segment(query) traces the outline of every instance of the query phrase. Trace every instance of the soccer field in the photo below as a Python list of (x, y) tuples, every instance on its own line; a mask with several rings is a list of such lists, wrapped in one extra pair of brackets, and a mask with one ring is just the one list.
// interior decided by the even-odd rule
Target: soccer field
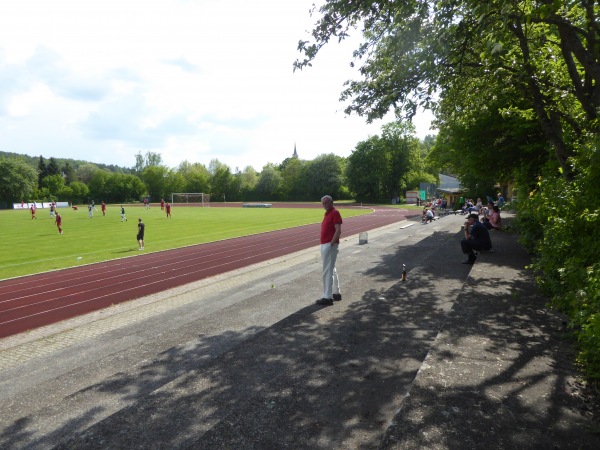
[[(63, 218), (63, 234), (59, 235), (54, 219), (50, 217), (49, 209), (37, 209), (37, 219), (32, 220), (29, 209), (0, 211), (0, 225), (3, 249), (0, 253), (0, 279), (8, 278), (132, 256), (143, 253), (170, 249), (320, 222), (323, 216), (323, 208), (255, 208), (229, 207), (214, 207), (172, 206), (172, 218), (168, 218), (158, 204), (146, 209), (142, 206), (124, 206), (128, 222), (121, 222), (120, 205), (108, 205), (106, 216), (102, 215), (99, 204), (93, 218), (89, 218), (86, 206), (75, 211), (70, 208), (60, 208), (59, 212)], [(139, 251), (136, 239), (138, 218), (142, 218), (145, 225), (145, 251)], [(342, 213), (344, 217), (366, 214), (372, 210), (343, 209)], [(315, 236), (315, 246), (319, 237)]]

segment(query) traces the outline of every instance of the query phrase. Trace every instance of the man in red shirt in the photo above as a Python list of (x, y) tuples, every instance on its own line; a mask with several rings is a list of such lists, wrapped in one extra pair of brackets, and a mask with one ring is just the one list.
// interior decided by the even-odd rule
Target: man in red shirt
[(323, 297), (315, 302), (318, 304), (327, 306), (332, 305), (334, 300), (339, 301), (342, 299), (340, 291), (339, 282), (335, 265), (339, 249), (339, 240), (341, 233), (342, 218), (339, 212), (333, 205), (333, 200), (331, 196), (327, 195), (320, 200), (326, 212), (321, 225), (320, 247), (323, 264)]
[(63, 234), (62, 229), (62, 219), (61, 215), (57, 212), (55, 216), (55, 222), (57, 226), (59, 234)]
[(166, 214), (167, 218), (171, 218), (171, 206), (167, 201), (165, 208), (166, 206)]
[(106, 205), (104, 201), (102, 201), (101, 206), (101, 210), (104, 217), (106, 213)]
[(160, 203), (161, 207), (161, 211), (164, 211), (165, 206), (165, 202), (164, 198), (161, 198), (161, 202)]

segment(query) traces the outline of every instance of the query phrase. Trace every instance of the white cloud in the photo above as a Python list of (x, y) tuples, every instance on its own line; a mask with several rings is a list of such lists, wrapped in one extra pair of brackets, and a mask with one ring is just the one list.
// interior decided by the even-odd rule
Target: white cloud
[[(338, 99), (344, 80), (353, 77), (348, 66), (353, 46), (329, 44), (311, 68), (293, 74), (292, 62), (301, 55), (296, 50), (298, 40), (304, 39), (314, 20), (307, 14), (313, 0), (286, 2), (279, 0), (224, 0), (217, 2), (206, 0), (87, 0), (19, 0), (3, 5), (0, 26), (0, 149), (11, 152), (80, 159), (132, 167), (136, 152), (160, 152), (165, 163), (173, 168), (184, 160), (206, 164), (216, 158), (234, 168), (250, 165), (259, 170), (268, 162), (277, 163), (290, 156), (296, 143), (300, 157), (307, 160), (329, 151), (346, 157), (358, 142), (380, 132), (381, 122), (367, 126), (361, 117), (345, 117)], [(416, 124), (419, 137), (428, 134), (429, 115)]]

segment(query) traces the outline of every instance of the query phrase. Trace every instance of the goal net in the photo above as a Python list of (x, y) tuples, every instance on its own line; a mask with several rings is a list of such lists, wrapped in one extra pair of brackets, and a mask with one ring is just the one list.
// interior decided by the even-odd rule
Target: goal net
[(193, 204), (205, 207), (210, 207), (210, 194), (202, 193), (173, 193), (171, 203), (173, 204), (177, 203), (182, 204)]

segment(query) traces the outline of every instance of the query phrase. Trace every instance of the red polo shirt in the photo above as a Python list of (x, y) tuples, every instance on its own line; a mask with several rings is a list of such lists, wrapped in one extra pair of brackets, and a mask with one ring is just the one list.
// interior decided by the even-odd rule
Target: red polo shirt
[[(343, 223), (342, 218), (338, 210), (333, 207), (331, 210), (326, 211), (322, 222), (321, 230), (320, 243), (323, 244), (330, 243), (335, 233), (335, 225)], [(339, 244), (339, 239), (335, 242)]]

